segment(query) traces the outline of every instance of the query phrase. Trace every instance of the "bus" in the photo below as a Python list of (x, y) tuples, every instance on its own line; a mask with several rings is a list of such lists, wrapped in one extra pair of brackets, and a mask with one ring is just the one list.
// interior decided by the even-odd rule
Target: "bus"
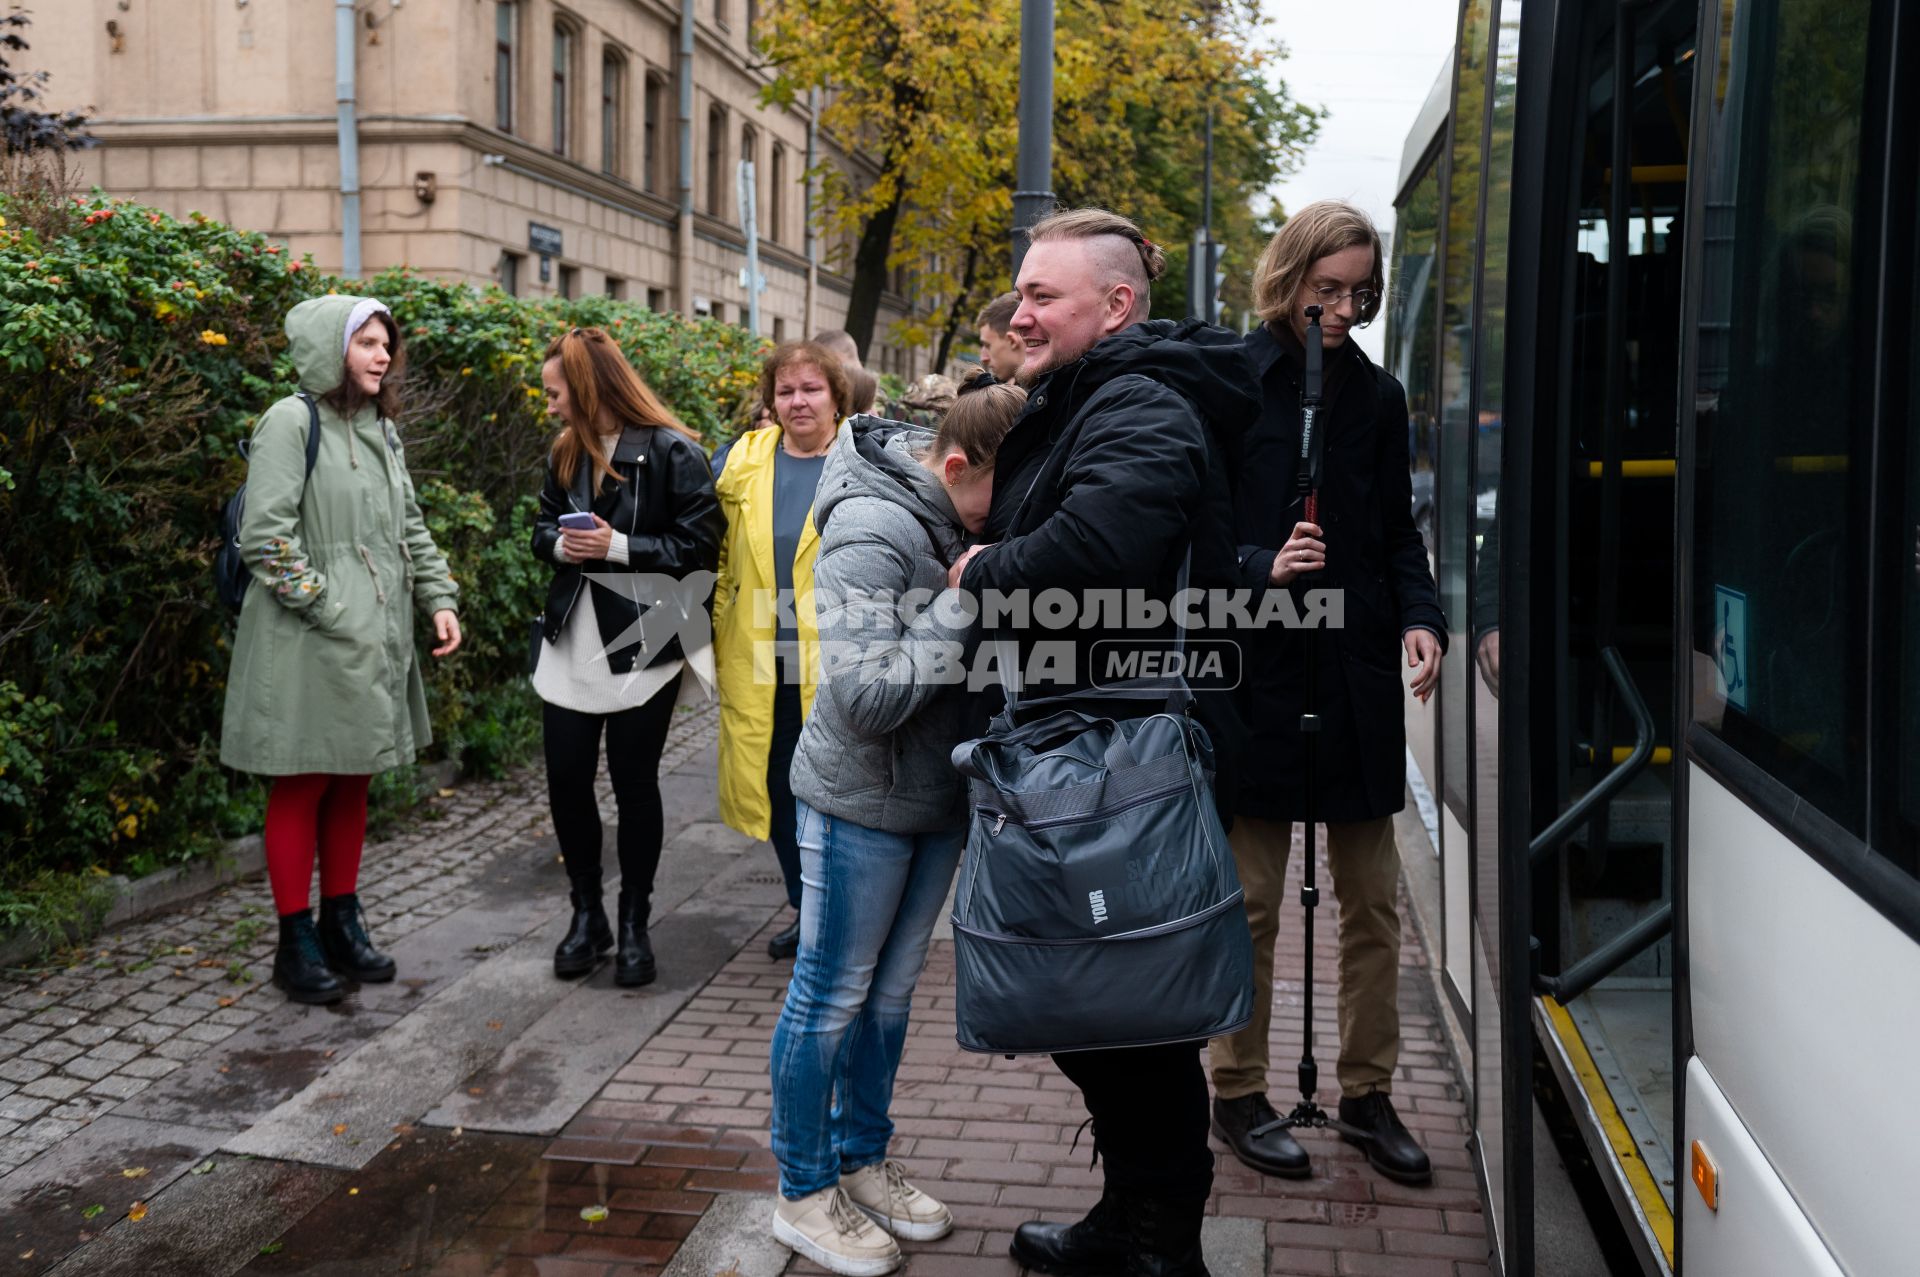
[(1535, 1092), (1556, 1092), (1592, 1159), (1606, 1218), (1644, 1273), (1697, 1277), (1892, 1277), (1920, 1269), (1920, 846), (1920, 75), (1920, 0), (1463, 0), (1452, 55), (1404, 148), (1387, 323), (1388, 364), (1409, 392), (1412, 463), (1433, 495), (1424, 523), (1451, 638), (1435, 709), (1409, 714), (1412, 763), (1436, 801), (1442, 897), (1436, 965), (1464, 1043), (1475, 1157), (1498, 1271), (1535, 1272), (1535, 1184)]

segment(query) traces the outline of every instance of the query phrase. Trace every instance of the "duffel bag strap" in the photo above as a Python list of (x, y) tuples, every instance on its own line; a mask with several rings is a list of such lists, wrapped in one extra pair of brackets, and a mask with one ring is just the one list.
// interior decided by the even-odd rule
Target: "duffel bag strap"
[(978, 747), (987, 744), (1040, 751), (1090, 730), (1104, 728), (1112, 734), (1103, 755), (1109, 772), (1129, 769), (1138, 765), (1138, 759), (1116, 720), (1075, 710), (1062, 710), (1045, 717), (1015, 726), (1006, 713), (995, 718), (986, 737), (961, 743), (951, 753), (951, 761), (956, 770), (973, 779), (988, 780), (974, 758)]

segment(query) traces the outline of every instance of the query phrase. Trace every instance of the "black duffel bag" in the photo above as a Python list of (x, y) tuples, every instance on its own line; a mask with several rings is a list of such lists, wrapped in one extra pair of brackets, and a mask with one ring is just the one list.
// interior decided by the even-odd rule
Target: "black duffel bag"
[[(1248, 1024), (1253, 1006), (1252, 945), (1238, 874), (1211, 792), (1212, 747), (1205, 729), (1190, 713), (1191, 695), (1163, 684), (1126, 686), (1020, 703), (1014, 693), (985, 736), (956, 747), (952, 761), (969, 782), (973, 810), (953, 918), (957, 961), (959, 1043), (964, 1049), (1013, 1055), (1180, 1042), (1229, 1034)], [(1158, 711), (1139, 715), (1142, 695), (1166, 702)]]

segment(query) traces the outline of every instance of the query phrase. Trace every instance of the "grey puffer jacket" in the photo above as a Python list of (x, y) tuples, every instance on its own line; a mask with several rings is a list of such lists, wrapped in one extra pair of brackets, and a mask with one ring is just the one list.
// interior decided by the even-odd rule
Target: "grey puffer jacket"
[(794, 795), (818, 811), (870, 828), (903, 835), (954, 828), (964, 820), (964, 787), (949, 758), (961, 737), (965, 699), (961, 659), (972, 628), (946, 584), (947, 568), (965, 547), (965, 533), (942, 484), (919, 460), (935, 439), (929, 428), (858, 415), (843, 423), (819, 481), (813, 514), (822, 539), (815, 567), (815, 598), (822, 666), (817, 696), (798, 743), (790, 775)]

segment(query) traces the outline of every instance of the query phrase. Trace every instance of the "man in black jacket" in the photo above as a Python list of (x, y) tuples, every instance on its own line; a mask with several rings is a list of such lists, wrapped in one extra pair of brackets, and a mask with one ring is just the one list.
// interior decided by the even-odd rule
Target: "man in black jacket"
[[(1150, 281), (1164, 268), (1164, 257), (1129, 220), (1100, 210), (1057, 213), (1035, 225), (1019, 279), (1020, 306), (1011, 324), (1027, 351), (1018, 379), (1031, 390), (1027, 408), (1000, 445), (985, 541), (956, 564), (950, 580), (972, 593), (1065, 590), (1087, 607), (1090, 592), (1139, 589), (1162, 603), (1171, 599), (1191, 548), (1190, 585), (1225, 584), (1234, 570), (1223, 442), (1244, 428), (1255, 406), (1244, 384), (1236, 338), (1195, 324), (1147, 323)], [(1101, 1203), (1076, 1225), (1024, 1223), (1012, 1242), (1012, 1255), (1033, 1271), (1058, 1274), (1204, 1277), (1198, 1233), (1212, 1178), (1212, 1155), (1207, 1144), (1207, 1090), (1197, 1042), (1060, 1054), (1054, 1060), (1083, 1093), (1107, 1179)], [(1114, 677), (1093, 664), (1117, 643), (1154, 643), (1156, 635), (1105, 624), (1100, 628), (1010, 631), (1026, 656), (1038, 641), (1063, 645), (1073, 657), (1033, 694), (1059, 696)], [(1225, 733), (1217, 716), (1209, 724), (1218, 742)]]
[[(1307, 641), (1315, 644), (1314, 710), (1320, 718), (1312, 815), (1328, 829), (1328, 863), (1339, 905), (1339, 1117), (1371, 1134), (1362, 1144), (1375, 1169), (1404, 1184), (1429, 1182), (1429, 1160), (1398, 1118), (1388, 1094), (1398, 1057), (1399, 861), (1391, 817), (1405, 805), (1405, 711), (1399, 662), (1417, 670), (1411, 690), (1424, 702), (1437, 681), (1446, 628), (1411, 505), (1407, 409), (1404, 389), (1349, 340), (1349, 329), (1372, 319), (1381, 303), (1380, 242), (1364, 211), (1329, 200), (1298, 210), (1271, 242), (1255, 269), (1255, 307), (1266, 322), (1246, 339), (1246, 379), (1262, 405), (1237, 473), (1236, 514), (1240, 584), (1260, 595), (1271, 589), (1341, 591), (1345, 613), (1341, 629), (1264, 630), (1249, 639), (1241, 708), (1253, 733), (1248, 754), (1260, 762), (1244, 776), (1231, 835), (1255, 943), (1255, 1015), (1246, 1029), (1211, 1043), (1215, 1131), (1241, 1161), (1268, 1174), (1300, 1179), (1311, 1173), (1306, 1152), (1277, 1121), (1266, 1093), (1273, 957), (1294, 824), (1307, 816), (1301, 715), (1306, 707)], [(1308, 521), (1295, 496), (1300, 451), (1306, 305), (1322, 306), (1325, 373), (1318, 521)]]

